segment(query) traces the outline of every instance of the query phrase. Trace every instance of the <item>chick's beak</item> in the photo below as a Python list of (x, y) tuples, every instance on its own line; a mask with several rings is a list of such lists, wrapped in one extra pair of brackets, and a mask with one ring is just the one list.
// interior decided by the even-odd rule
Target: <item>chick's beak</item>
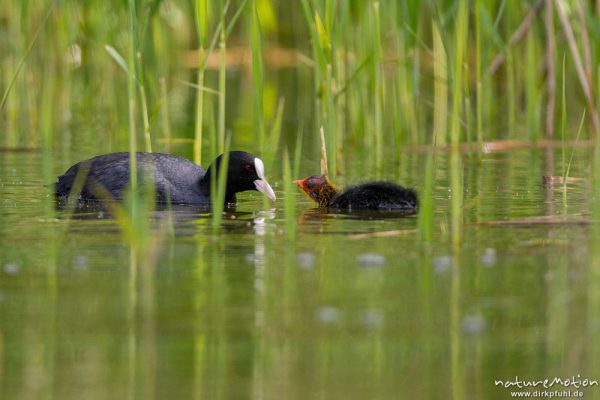
[(302, 190), (306, 189), (306, 179), (301, 179), (299, 180), (294, 180), (293, 183), (300, 187)]
[(259, 180), (254, 180), (254, 182), (256, 189), (257, 190), (262, 193), (266, 195), (270, 200), (275, 201), (276, 201), (276, 196), (273, 190), (267, 181), (263, 179), (257, 179)]

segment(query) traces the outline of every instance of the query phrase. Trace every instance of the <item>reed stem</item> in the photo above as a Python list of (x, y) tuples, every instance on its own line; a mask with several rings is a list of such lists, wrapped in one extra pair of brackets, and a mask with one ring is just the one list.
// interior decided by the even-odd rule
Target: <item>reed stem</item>
[(218, 147), (220, 152), (224, 151), (225, 143), (225, 132), (226, 128), (225, 124), (226, 90), (226, 75), (227, 71), (226, 62), (226, 43), (225, 20), (225, 15), (226, 9), (223, 4), (223, 0), (220, 0), (220, 4), (221, 8), (220, 17), (221, 31), (220, 35), (219, 48), (219, 95), (218, 99), (219, 103), (218, 112), (219, 117), (218, 118), (219, 145)]
[(137, 146), (136, 121), (136, 108), (135, 89), (136, 85), (135, 66), (136, 44), (137, 40), (136, 35), (136, 17), (135, 0), (128, 0), (129, 18), (129, 41), (128, 64), (128, 99), (129, 121), (129, 142), (130, 164), (130, 181), (132, 194), (137, 192), (137, 164), (136, 160)]

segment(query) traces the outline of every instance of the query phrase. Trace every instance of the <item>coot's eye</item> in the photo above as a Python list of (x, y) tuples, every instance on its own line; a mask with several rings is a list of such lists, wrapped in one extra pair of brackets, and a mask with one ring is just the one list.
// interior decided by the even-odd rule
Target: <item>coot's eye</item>
[(244, 168), (247, 172), (251, 172), (254, 171), (254, 167), (250, 164), (246, 164), (244, 167)]

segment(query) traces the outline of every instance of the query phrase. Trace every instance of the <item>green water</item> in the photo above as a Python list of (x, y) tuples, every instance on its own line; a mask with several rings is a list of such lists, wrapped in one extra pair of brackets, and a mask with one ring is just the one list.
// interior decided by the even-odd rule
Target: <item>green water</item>
[[(417, 217), (392, 218), (375, 214), (330, 215), (319, 212), (297, 191), (297, 232), (295, 242), (286, 240), (281, 170), (266, 171), (280, 199), (266, 207), (259, 193), (242, 193), (235, 210), (229, 210), (220, 235), (212, 235), (208, 211), (185, 208), (150, 213), (150, 233), (137, 250), (121, 233), (116, 221), (106, 212), (84, 208), (71, 219), (67, 211), (56, 210), (42, 177), (55, 175), (77, 159), (46, 160), (41, 152), (0, 152), (0, 397), (15, 399), (54, 398), (65, 399), (164, 398), (241, 399), (510, 398), (510, 389), (495, 387), (494, 380), (566, 377), (599, 378), (598, 311), (591, 236), (589, 180), (568, 184), (568, 214), (581, 214), (578, 224), (483, 224), (488, 222), (564, 213), (562, 186), (544, 187), (541, 177), (550, 169), (546, 150), (521, 150), (508, 153), (483, 154), (481, 161), (464, 156), (464, 223), (459, 251), (453, 254), (448, 213), (447, 154), (437, 155), (433, 204), (434, 233), (429, 245), (411, 231), (417, 227)], [(421, 191), (426, 155), (405, 152), (402, 173), (388, 175)], [(571, 177), (586, 177), (589, 153), (578, 149), (571, 170)], [(356, 234), (408, 229), (403, 236), (361, 237)], [(345, 181), (359, 182), (362, 164), (356, 163)], [(582, 389), (587, 398), (597, 398), (600, 387)], [(302, 175), (311, 174), (314, 162), (303, 162)]]

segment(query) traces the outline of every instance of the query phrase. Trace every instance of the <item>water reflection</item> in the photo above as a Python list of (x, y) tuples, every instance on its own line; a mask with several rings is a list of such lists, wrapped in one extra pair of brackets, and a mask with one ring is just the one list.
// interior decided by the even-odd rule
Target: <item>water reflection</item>
[(416, 218), (416, 214), (413, 212), (409, 212), (401, 210), (338, 210), (314, 208), (308, 208), (303, 211), (301, 221), (303, 220), (334, 219), (340, 218), (354, 220), (377, 220), (386, 219), (409, 218)]
[[(161, 228), (167, 223), (172, 226), (174, 235), (194, 235), (198, 233), (198, 226), (203, 226), (207, 229), (202, 233), (208, 233), (212, 222), (210, 206), (186, 205), (175, 205), (169, 206), (161, 204), (157, 204), (143, 217), (148, 219), (152, 227)], [(108, 204), (104, 202), (77, 202), (73, 205), (61, 204), (57, 209), (57, 218), (65, 220), (82, 221), (99, 221), (114, 222), (114, 225), (98, 225), (94, 228), (100, 230), (87, 233), (99, 233), (103, 231), (114, 231), (117, 227), (118, 213), (127, 212), (125, 208), (119, 209), (115, 207), (124, 207), (119, 203)], [(222, 233), (254, 233), (259, 234), (259, 229), (264, 229), (264, 217), (256, 217), (259, 213), (247, 211), (238, 211), (235, 206), (229, 206), (223, 210), (223, 221), (221, 229)], [(93, 229), (91, 225), (80, 225), (73, 223), (71, 229), (76, 231)]]

